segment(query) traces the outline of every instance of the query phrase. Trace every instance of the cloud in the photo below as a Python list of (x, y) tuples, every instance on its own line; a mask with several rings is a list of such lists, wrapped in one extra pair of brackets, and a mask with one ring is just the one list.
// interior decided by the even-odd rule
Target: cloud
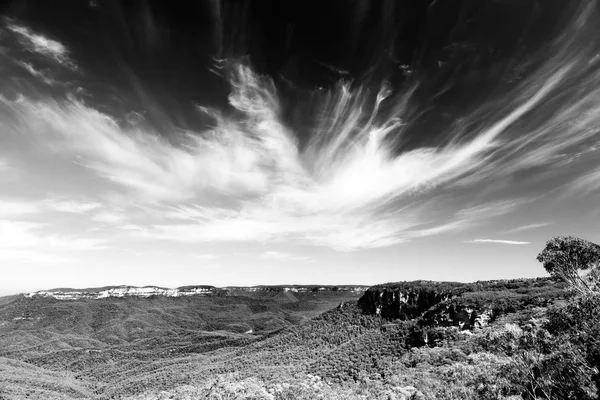
[(72, 70), (76, 70), (78, 66), (69, 58), (69, 50), (61, 43), (51, 39), (41, 34), (35, 33), (26, 27), (12, 23), (7, 26), (9, 30), (17, 34), (20, 38), (22, 43), (28, 51), (45, 56)]
[(45, 83), (50, 86), (54, 86), (57, 82), (45, 73), (41, 71), (36, 69), (31, 63), (29, 63), (22, 61), (16, 61), (16, 64), (20, 66), (26, 70), (32, 75), (40, 79)]
[(261, 258), (268, 259), (280, 259), (291, 258), (292, 256), (291, 254), (283, 252), (273, 251), (266, 251), (262, 254)]
[(146, 132), (136, 129), (123, 131), (115, 120), (77, 101), (73, 101), (62, 104), (52, 100), (41, 102), (24, 100), (11, 103), (4, 99), (6, 106), (13, 109), (14, 114), (20, 116), (22, 127), (29, 126), (32, 130), (44, 134), (41, 138), (58, 152), (67, 151), (70, 155), (81, 154), (77, 162), (118, 185), (130, 189), (133, 194), (147, 202), (182, 201), (192, 199), (205, 190), (233, 196), (240, 194), (248, 195), (264, 193), (267, 189), (269, 176), (274, 174), (263, 169), (263, 164), (269, 164), (269, 157), (256, 140), (243, 136), (240, 128), (234, 129), (216, 139), (205, 139), (199, 135), (182, 137), (181, 147), (174, 146), (153, 132)]
[(0, 156), (0, 180), (9, 181), (15, 180), (19, 176), (20, 170), (15, 167), (10, 163), (7, 159)]
[(475, 239), (470, 241), (466, 241), (463, 243), (489, 243), (498, 244), (517, 245), (523, 245), (530, 244), (530, 242), (520, 241), (507, 240), (485, 239)]
[(40, 210), (38, 206), (33, 203), (24, 201), (8, 201), (0, 200), (0, 218), (13, 218), (11, 217), (26, 215), (38, 213)]
[[(489, 160), (490, 154), (499, 144), (495, 140), (508, 126), (543, 100), (567, 73), (559, 70), (525, 102), (472, 139), (436, 148), (421, 148), (395, 155), (386, 137), (391, 131), (404, 129), (396, 117), (376, 124), (380, 104), (391, 92), (383, 86), (370, 106), (368, 93), (342, 85), (325, 97), (321, 108), (328, 117), (322, 120), (317, 130), (325, 133), (313, 137), (302, 152), (292, 131), (280, 121), (278, 97), (272, 82), (243, 66), (236, 66), (231, 73), (233, 91), (229, 101), (244, 117), (240, 119), (222, 116), (217, 110), (204, 109), (215, 121), (214, 129), (200, 133), (190, 132), (176, 140), (167, 141), (156, 133), (137, 127), (124, 129), (112, 118), (72, 98), (64, 102), (48, 99), (38, 101), (24, 99), (3, 102), (20, 120), (20, 124), (62, 155), (80, 155), (77, 164), (105, 178), (115, 189), (122, 188), (152, 210), (158, 223), (147, 224), (139, 231), (148, 238), (195, 242), (228, 241), (250, 241), (273, 242), (284, 240), (303, 241), (344, 251), (387, 246), (416, 238), (460, 230), (515, 209), (514, 200), (448, 210), (449, 221), (427, 221), (427, 210), (420, 199), (425, 196), (435, 201), (437, 189), (452, 188), (457, 179), (469, 176), (475, 186), (489, 177), (476, 174)], [(88, 212), (101, 205), (72, 204), (66, 200), (51, 202), (55, 210)], [(112, 219), (106, 214), (98, 214), (93, 220)]]
[(506, 234), (521, 232), (523, 231), (536, 229), (552, 225), (554, 223), (552, 222), (543, 222), (545, 223), (540, 223), (530, 224), (518, 227), (504, 232)]
[(114, 224), (121, 223), (127, 218), (122, 213), (105, 210), (106, 211), (101, 211), (94, 214), (90, 218), (93, 222), (97, 222), (107, 224)]
[(25, 215), (38, 214), (47, 211), (52, 211), (77, 214), (85, 214), (103, 207), (101, 203), (90, 201), (83, 201), (71, 199), (59, 198), (54, 197), (40, 201), (19, 199), (19, 200), (0, 200), (0, 218), (8, 218)]
[(0, 261), (5, 261), (35, 263), (56, 263), (69, 261), (73, 253), (104, 249), (106, 248), (104, 239), (72, 237), (47, 233), (50, 227), (48, 224), (33, 222), (4, 220), (0, 220), (0, 242), (3, 246), (0, 250)]
[(455, 232), (470, 228), (473, 226), (476, 221), (475, 219), (461, 218), (456, 220), (441, 224), (435, 224), (437, 225), (432, 227), (426, 228), (422, 228), (414, 231), (414, 237), (424, 237), (436, 235), (445, 233), (450, 232)]
[(250, 208), (226, 218), (217, 217), (197, 223), (151, 225), (147, 227), (139, 227), (132, 228), (139, 236), (151, 239), (168, 240), (183, 242), (245, 241), (271, 242), (294, 241), (306, 242), (317, 245), (330, 247), (342, 251), (347, 251), (362, 248), (380, 247), (397, 243), (399, 239), (393, 237), (402, 229), (411, 224), (402, 223), (391, 219), (386, 221), (382, 219), (376, 222), (358, 219), (357, 216), (349, 215), (345, 218), (340, 215), (319, 215), (311, 216), (303, 215), (291, 216), (272, 210)]
[(85, 214), (103, 207), (102, 203), (91, 201), (83, 201), (71, 199), (61, 198), (51, 198), (43, 201), (43, 205), (47, 208), (56, 211), (68, 213), (81, 214)]
[[(231, 82), (230, 105), (234, 113), (201, 106), (197, 111), (212, 120), (212, 128), (201, 132), (183, 131), (171, 125), (158, 106), (152, 108), (168, 133), (161, 133), (131, 119), (126, 125), (70, 94), (67, 99), (19, 97), (16, 101), (0, 97), (0, 107), (15, 120), (18, 131), (77, 165), (85, 173), (104, 178), (102, 190), (122, 194), (149, 214), (146, 220), (120, 226), (128, 234), (149, 239), (185, 242), (244, 241), (272, 242), (295, 241), (346, 251), (387, 246), (420, 238), (469, 229), (497, 217), (512, 213), (530, 200), (524, 196), (509, 199), (499, 183), (518, 178), (524, 186), (538, 182), (526, 174), (543, 165), (548, 172), (565, 165), (558, 159), (597, 137), (600, 131), (600, 75), (590, 72), (589, 49), (576, 45), (578, 36), (564, 35), (545, 63), (496, 102), (492, 101), (438, 133), (431, 143), (407, 147), (404, 142), (421, 135), (417, 121), (423, 107), (413, 95), (416, 86), (397, 94), (385, 83), (378, 90), (342, 82), (327, 91), (314, 93), (311, 133), (297, 132), (284, 122), (281, 102), (274, 82), (231, 60), (221, 69)], [(69, 53), (64, 46), (14, 24), (11, 29), (25, 40), (34, 51), (64, 62)], [(92, 221), (121, 223), (118, 217), (95, 212)], [(581, 177), (581, 185), (595, 182), (596, 172)], [(518, 242), (477, 239), (476, 243), (488, 242), (514, 244)]]
[(273, 251), (264, 251), (261, 256), (262, 259), (271, 260), (297, 260), (308, 261), (312, 260), (311, 257), (303, 256), (299, 256), (289, 253), (285, 252)]
[(201, 260), (213, 260), (218, 258), (216, 255), (212, 254), (201, 254), (193, 253), (189, 255), (193, 258)]
[(569, 183), (565, 185), (565, 189), (566, 193), (571, 194), (588, 194), (597, 190), (600, 189), (600, 167), (591, 171)]
[(59, 255), (51, 254), (33, 250), (29, 251), (24, 250), (4, 249), (0, 249), (0, 259), (3, 263), (14, 262), (29, 264), (34, 264), (48, 266), (70, 262), (71, 258), (64, 257)]
[(106, 248), (103, 244), (105, 240), (90, 238), (76, 238), (47, 233), (51, 226), (44, 223), (24, 221), (0, 220), (0, 242), (4, 248), (24, 248), (29, 247), (42, 248), (48, 250), (73, 251), (86, 251)]
[(32, 232), (38, 230), (45, 227), (45, 225), (40, 223), (28, 222), (20, 221), (0, 220), (0, 240), (3, 248), (16, 248), (29, 247), (37, 245), (40, 243), (40, 238)]

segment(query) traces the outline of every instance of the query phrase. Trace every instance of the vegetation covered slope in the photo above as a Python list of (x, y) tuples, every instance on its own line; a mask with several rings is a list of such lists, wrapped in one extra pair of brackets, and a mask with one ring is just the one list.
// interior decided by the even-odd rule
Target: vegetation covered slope
[[(297, 326), (291, 327), (228, 354), (238, 367), (230, 371), (225, 362), (206, 379), (161, 392), (151, 391), (131, 398), (175, 398), (334, 399), (402, 399), (415, 398), (438, 399), (591, 399), (598, 398), (598, 375), (600, 324), (600, 298), (598, 292), (597, 259), (578, 257), (580, 241), (562, 237), (565, 253), (570, 254), (570, 268), (582, 269), (587, 273), (576, 278), (569, 270), (554, 274), (555, 262), (548, 270), (553, 279), (480, 282), (471, 285), (419, 282), (382, 285), (374, 288), (358, 303), (362, 306), (345, 305)], [(383, 316), (381, 311), (389, 298), (394, 303), (401, 291), (439, 293), (441, 288), (450, 287), (451, 293), (425, 310), (419, 308), (418, 296), (414, 298), (412, 319), (401, 314)], [(483, 308), (494, 310), (487, 324), (466, 326), (457, 320), (431, 318), (437, 314), (447, 312), (450, 307), (469, 309)], [(582, 259), (591, 260), (593, 266), (577, 264)], [(374, 299), (381, 301), (374, 307), (364, 305)], [(399, 290), (395, 296), (380, 293)], [(404, 300), (412, 297), (403, 293)]]
[[(251, 292), (237, 288), (226, 295), (177, 297), (154, 296), (149, 298), (135, 297), (73, 300), (65, 301), (39, 296), (13, 296), (0, 305), (0, 350), (1, 364), (12, 371), (17, 367), (4, 361), (12, 359), (49, 372), (50, 380), (54, 371), (69, 373), (92, 393), (101, 393), (114, 382), (168, 365), (176, 359), (186, 360), (190, 356), (211, 352), (223, 347), (231, 349), (250, 343), (268, 332), (299, 323), (336, 306), (343, 301), (356, 301), (361, 293), (341, 290), (309, 290), (291, 293), (277, 290), (266, 290)], [(4, 386), (28, 388), (27, 380), (18, 380)], [(53, 398), (40, 393), (40, 398)], [(57, 389), (57, 393), (67, 392)]]
[[(140, 311), (124, 315), (138, 315), (144, 337), (121, 313), (133, 307), (126, 299), (108, 301), (117, 309), (110, 312), (95, 309), (97, 300), (83, 304), (75, 302), (38, 304), (29, 313), (30, 318), (46, 307), (56, 313), (55, 324), (34, 320), (14, 334), (15, 326), (4, 324), (1, 339), (6, 349), (0, 362), (6, 372), (1, 393), (5, 398), (25, 393), (29, 381), (34, 389), (28, 398), (162, 399), (474, 399), (598, 399), (600, 351), (600, 298), (595, 247), (572, 237), (550, 241), (542, 258), (551, 278), (468, 283), (407, 282), (379, 285), (370, 289), (360, 301), (348, 300), (331, 309), (308, 318), (289, 319), (286, 326), (256, 334), (239, 333), (235, 329), (206, 331), (207, 321), (197, 322), (176, 311), (172, 302), (164, 298), (146, 299), (146, 308), (157, 310), (149, 314), (161, 316), (152, 323)], [(200, 309), (224, 310), (219, 315), (237, 316), (239, 303), (250, 309), (245, 300), (231, 298), (229, 304), (195, 304)], [(16, 317), (23, 304), (13, 302), (0, 308), (2, 315)], [(483, 313), (489, 311), (483, 323), (465, 323), (464, 314)], [(267, 302), (258, 314), (273, 309), (285, 316), (284, 309)], [(565, 267), (585, 272), (577, 277)], [(69, 307), (88, 311), (69, 313)], [(557, 263), (566, 256), (570, 265)], [(583, 246), (586, 257), (576, 256)]]
[[(4, 355), (48, 371), (70, 374), (94, 398), (109, 398), (167, 396), (186, 398), (205, 398), (213, 394), (235, 392), (254, 393), (255, 398), (298, 398), (300, 392), (307, 398), (343, 396), (349, 398), (375, 398), (386, 393), (401, 398), (428, 392), (417, 388), (406, 379), (415, 371), (420, 371), (414, 382), (427, 375), (421, 365), (412, 367), (418, 351), (437, 351), (451, 337), (461, 343), (483, 334), (488, 328), (477, 330), (470, 336), (452, 325), (439, 324), (439, 318), (431, 318), (432, 314), (448, 312), (444, 305), (466, 305), (488, 307), (506, 303), (512, 306), (499, 308), (525, 319), (539, 307), (533, 297), (545, 304), (565, 298), (566, 294), (561, 284), (547, 279), (468, 284), (423, 282), (391, 284), (374, 287), (370, 291), (401, 289), (416, 292), (451, 286), (453, 292), (439, 303), (419, 310), (413, 319), (385, 318), (360, 306), (371, 296), (366, 294), (360, 301), (336, 298), (338, 306), (309, 319), (288, 319), (288, 326), (257, 334), (240, 333), (235, 330), (207, 330), (216, 326), (228, 329), (230, 325), (215, 325), (215, 321), (251, 322), (262, 313), (286, 315), (293, 311), (305, 315), (308, 302), (229, 297), (221, 298), (136, 298), (71, 301), (38, 298), (22, 299), (4, 307)], [(508, 362), (508, 356), (495, 355), (485, 358), (496, 370)], [(462, 356), (453, 349), (450, 360), (469, 362), (470, 353)], [(503, 314), (498, 314), (491, 322), (490, 329), (495, 329), (497, 321)], [(429, 395), (441, 397), (435, 386)], [(74, 393), (58, 388), (59, 393)], [(447, 383), (438, 387), (447, 390)], [(433, 370), (440, 367), (434, 363)]]

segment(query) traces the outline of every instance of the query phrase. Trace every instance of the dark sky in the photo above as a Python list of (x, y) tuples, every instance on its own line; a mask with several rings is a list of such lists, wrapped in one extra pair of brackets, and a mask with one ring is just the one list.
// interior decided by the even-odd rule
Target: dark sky
[(572, 234), (598, 241), (600, 168), (597, 153), (600, 143), (600, 18), (596, 0), (416, 0), (412, 1), (306, 0), (299, 1), (15, 0), (0, 4), (0, 244), (0, 266), (22, 271), (0, 287), (0, 294), (44, 287), (86, 287), (117, 284), (176, 286), (192, 284), (237, 285), (292, 283), (369, 284), (407, 279), (466, 280), (544, 275), (534, 257), (551, 235)]
[[(200, 122), (192, 104), (227, 104), (228, 82), (211, 72), (215, 59), (245, 59), (257, 73), (271, 75), (289, 103), (283, 95), (284, 117), (293, 125), (310, 125), (307, 117), (316, 87), (330, 88), (342, 79), (358, 84), (378, 85), (386, 79), (398, 90), (418, 80), (421, 85), (415, 96), (422, 116), (411, 122), (421, 124), (420, 130), (439, 131), (439, 124), (498, 92), (504, 92), (517, 76), (526, 74), (538, 61), (534, 55), (556, 38), (577, 8), (577, 2), (520, 0), (480, 1), (439, 0), (385, 1), (344, 0), (330, 1), (187, 1), (167, 2), (158, 0), (98, 1), (63, 0), (59, 3), (36, 1), (13, 1), (4, 6), (4, 14), (50, 34), (61, 42), (68, 43), (80, 66), (89, 71), (84, 78), (99, 105), (140, 109), (157, 108), (181, 128), (196, 127)], [(165, 115), (153, 118), (156, 125), (164, 124)], [(150, 96), (156, 104), (148, 104)]]

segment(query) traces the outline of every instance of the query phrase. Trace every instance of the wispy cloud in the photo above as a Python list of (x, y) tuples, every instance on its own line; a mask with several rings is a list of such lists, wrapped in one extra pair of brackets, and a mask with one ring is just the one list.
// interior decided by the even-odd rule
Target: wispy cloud
[(311, 261), (313, 258), (306, 256), (300, 256), (286, 252), (274, 251), (264, 251), (261, 256), (262, 259), (271, 260), (292, 260)]
[[(68, 99), (20, 97), (16, 100), (0, 98), (0, 107), (15, 120), (15, 126), (59, 155), (75, 162), (84, 171), (104, 178), (104, 191), (121, 193), (142, 208), (149, 218), (121, 226), (125, 232), (149, 239), (187, 242), (240, 241), (276, 242), (299, 241), (343, 251), (388, 246), (419, 238), (464, 230), (511, 213), (530, 200), (522, 196), (509, 199), (497, 182), (523, 176), (534, 167), (558, 168), (557, 155), (572, 153), (572, 149), (598, 137), (600, 130), (600, 75), (591, 72), (587, 50), (575, 44), (567, 33), (545, 64), (513, 89), (498, 104), (489, 104), (440, 133), (438, 143), (407, 148), (400, 141), (415, 135), (415, 110), (419, 107), (411, 89), (397, 95), (384, 83), (377, 92), (360, 86), (342, 83), (314, 97), (314, 134), (298, 134), (281, 118), (282, 103), (272, 79), (255, 74), (249, 67), (232, 62), (223, 67), (231, 82), (230, 106), (237, 112), (228, 113), (202, 106), (197, 110), (213, 120), (211, 130), (187, 133), (173, 127), (168, 139), (134, 120), (126, 126), (72, 95)], [(22, 37), (31, 50), (67, 64), (69, 51), (61, 44), (13, 24), (10, 29)], [(117, 217), (91, 209), (80, 212), (90, 212), (94, 222), (123, 223)], [(478, 239), (472, 243), (527, 244), (525, 242)], [(443, 203), (444, 196), (467, 199), (450, 205)], [(582, 186), (597, 179), (595, 171), (582, 179)], [(308, 136), (300, 146), (298, 138)], [(78, 209), (66, 205), (61, 209)], [(157, 116), (164, 116), (157, 107)]]
[(86, 201), (54, 197), (39, 201), (35, 200), (18, 199), (10, 200), (4, 200), (0, 199), (0, 218), (11, 219), (23, 216), (37, 214), (38, 216), (51, 212), (57, 212), (77, 214), (86, 214), (104, 207), (101, 203), (90, 201)]
[(520, 226), (505, 232), (503, 233), (508, 234), (515, 233), (530, 230), (536, 229), (549, 226), (553, 224), (553, 222), (545, 222), (541, 223), (537, 223)]
[(590, 193), (596, 191), (600, 189), (600, 167), (591, 171), (569, 183), (565, 186), (565, 190), (567, 194), (583, 194)]
[(523, 245), (530, 244), (530, 242), (522, 241), (505, 240), (487, 239), (475, 239), (470, 241), (466, 241), (463, 243), (487, 243), (498, 244), (517, 245)]
[(126, 217), (123, 213), (105, 210), (98, 212), (94, 213), (90, 218), (93, 222), (97, 222), (107, 224), (121, 224), (125, 221)]
[(288, 253), (276, 251), (266, 251), (262, 254), (261, 258), (266, 259), (283, 259), (292, 257), (292, 255)]
[[(240, 120), (222, 117), (216, 110), (205, 110), (215, 119), (215, 128), (208, 132), (181, 136), (179, 145), (168, 142), (155, 133), (136, 128), (124, 129), (112, 118), (74, 99), (61, 103), (54, 100), (34, 101), (25, 99), (15, 102), (3, 101), (20, 119), (21, 125), (37, 124), (28, 131), (45, 132), (42, 138), (61, 154), (78, 154), (78, 164), (102, 176), (154, 210), (156, 219), (163, 222), (147, 224), (141, 232), (148, 238), (182, 241), (263, 241), (300, 240), (341, 250), (349, 250), (387, 246), (412, 239), (464, 229), (493, 217), (512, 212), (518, 204), (511, 200), (467, 207), (449, 212), (450, 220), (429, 223), (425, 207), (415, 199), (425, 196), (435, 200), (437, 188), (449, 189), (458, 178), (474, 174), (489, 161), (490, 153), (497, 145), (494, 141), (509, 125), (540, 102), (567, 73), (561, 69), (529, 99), (490, 128), (468, 141), (435, 149), (421, 148), (395, 156), (385, 136), (391, 131), (404, 129), (397, 119), (375, 124), (380, 102), (390, 94), (385, 87), (380, 91), (369, 113), (366, 94), (343, 86), (325, 98), (323, 105), (326, 114), (336, 118), (324, 118), (319, 129), (327, 133), (315, 137), (301, 153), (292, 131), (281, 122), (278, 115), (279, 103), (271, 81), (258, 76), (246, 67), (239, 66), (233, 69), (231, 104), (247, 117)], [(90, 211), (98, 206), (55, 202), (55, 210)], [(487, 176), (478, 175), (472, 184), (484, 182)], [(173, 224), (171, 219), (185, 221)]]
[(85, 214), (103, 207), (101, 203), (93, 201), (84, 201), (72, 199), (64, 198), (52, 198), (43, 201), (43, 205), (47, 208), (56, 211), (68, 213), (81, 214)]
[(9, 181), (14, 180), (19, 174), (20, 170), (10, 163), (6, 158), (0, 157), (0, 180)]
[(0, 200), (0, 218), (12, 218), (12, 217), (38, 213), (40, 211), (39, 207), (35, 204), (31, 202), (23, 201), (12, 201)]
[(29, 28), (12, 23), (9, 23), (8, 29), (17, 34), (21, 39), (21, 41), (28, 51), (35, 53), (40, 54), (49, 58), (68, 68), (73, 70), (77, 69), (76, 64), (69, 58), (69, 50), (61, 43), (55, 40), (53, 40), (41, 34), (33, 32)]
[[(196, 225), (157, 225), (152, 227), (157, 237), (201, 241), (224, 240), (274, 240), (280, 238), (298, 237), (339, 249), (384, 246), (404, 241), (413, 236), (424, 236), (448, 230), (459, 223), (425, 229), (414, 235), (405, 232), (422, 224), (418, 208), (382, 213), (378, 210), (394, 201), (427, 191), (471, 170), (478, 153), (488, 146), (477, 141), (436, 151), (419, 150), (393, 158), (382, 139), (391, 129), (399, 127), (397, 123), (363, 128), (357, 139), (350, 141), (349, 135), (363, 118), (359, 93), (350, 93), (345, 87), (338, 97), (328, 99), (324, 108), (347, 107), (341, 110), (337, 125), (324, 127), (328, 131), (342, 133), (329, 142), (315, 141), (300, 155), (292, 134), (278, 121), (276, 97), (270, 90), (268, 82), (258, 80), (248, 69), (240, 68), (236, 75), (238, 91), (231, 97), (233, 105), (247, 114), (250, 126), (261, 141), (247, 136), (236, 121), (226, 120), (216, 114), (217, 126), (211, 135), (191, 136), (185, 147), (178, 148), (147, 132), (122, 130), (112, 119), (77, 102), (64, 106), (48, 103), (25, 103), (28, 113), (42, 116), (58, 136), (68, 140), (63, 144), (87, 155), (82, 164), (150, 201), (160, 202), (193, 199), (201, 193), (233, 195), (240, 199), (229, 208), (201, 205), (174, 205), (164, 216), (197, 221)], [(472, 210), (462, 212), (489, 216), (503, 213), (501, 208)], [(387, 93), (380, 92), (379, 102)]]
[(0, 220), (0, 241), (2, 245), (0, 251), (0, 261), (35, 263), (56, 263), (69, 261), (74, 253), (96, 250), (105, 249), (105, 241), (97, 238), (72, 237), (54, 234), (47, 232), (51, 227), (47, 224), (24, 221)]
[(37, 78), (41, 80), (48, 85), (52, 86), (56, 84), (56, 81), (50, 77), (44, 72), (41, 71), (37, 69), (30, 63), (22, 61), (16, 61), (17, 64), (26, 70), (32, 75)]
[(2, 242), (3, 248), (19, 248), (31, 246), (34, 246), (40, 243), (40, 238), (32, 232), (42, 228), (46, 225), (38, 223), (20, 221), (0, 220), (0, 241)]
[(0, 220), (0, 242), (4, 248), (25, 248), (29, 247), (42, 248), (48, 250), (71, 251), (85, 251), (105, 248), (103, 239), (87, 238), (80, 237), (76, 238), (49, 233), (48, 232), (50, 225), (43, 223), (24, 221)]
[(202, 268), (214, 270), (223, 268), (222, 267), (221, 264), (205, 264), (207, 265), (202, 265)]
[(50, 266), (58, 264), (61, 264), (72, 261), (70, 258), (59, 255), (32, 250), (26, 251), (28, 250), (0, 249), (0, 260), (7, 265), (12, 262), (15, 262), (27, 264), (34, 264), (46, 266)]
[(218, 258), (219, 257), (213, 254), (205, 254), (207, 253), (201, 254), (195, 253), (191, 253), (190, 256), (195, 259), (204, 260), (213, 260)]

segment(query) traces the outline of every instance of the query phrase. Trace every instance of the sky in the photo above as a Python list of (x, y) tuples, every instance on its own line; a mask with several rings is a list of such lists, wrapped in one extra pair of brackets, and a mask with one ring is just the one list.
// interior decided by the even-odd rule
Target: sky
[(546, 276), (536, 257), (553, 235), (573, 235), (600, 243), (600, 18), (597, 1), (520, 0), (308, 1), (60, 1), (14, 0), (0, 7), (0, 296), (58, 287), (80, 288), (122, 284), (173, 287), (186, 285), (373, 284), (416, 279), (462, 281)]

